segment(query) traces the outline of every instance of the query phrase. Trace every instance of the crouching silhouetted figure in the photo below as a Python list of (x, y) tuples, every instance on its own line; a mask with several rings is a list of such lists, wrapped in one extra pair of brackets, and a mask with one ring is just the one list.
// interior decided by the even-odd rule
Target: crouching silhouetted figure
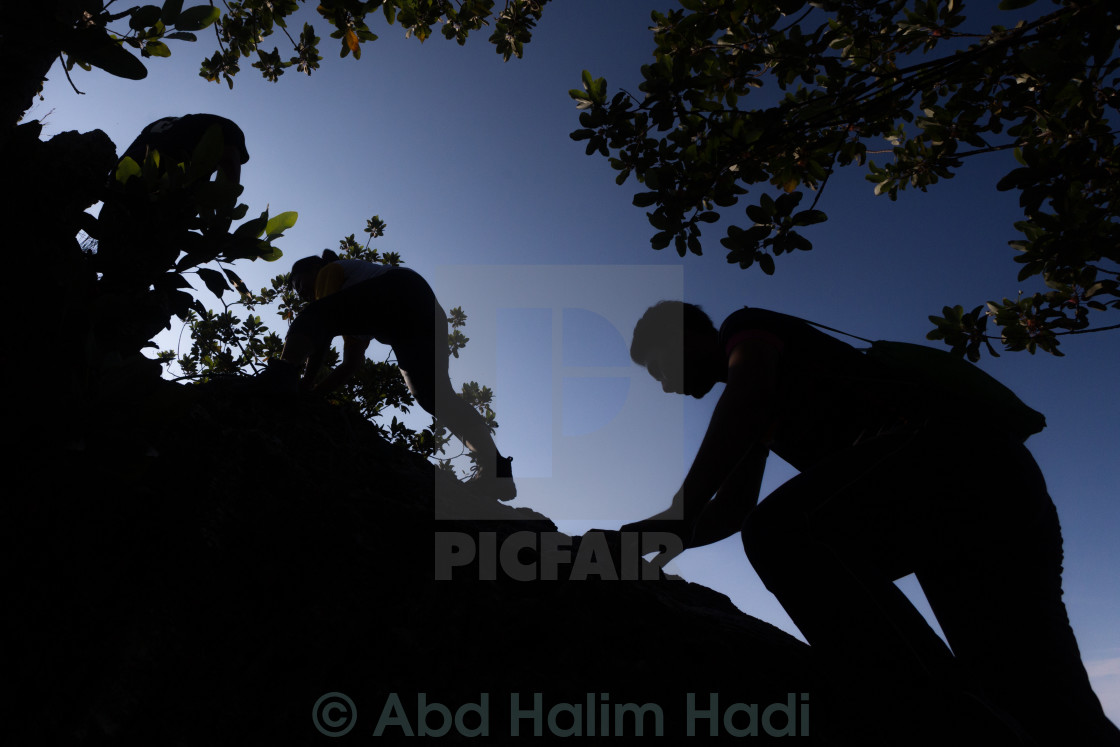
[[(392, 347), (403, 379), (418, 404), (448, 428), (477, 458), (478, 470), (473, 481), (499, 500), (511, 500), (517, 495), (511, 472), (511, 458), (499, 454), (483, 417), (454, 391), (449, 377), (448, 318), (427, 281), (412, 269), (353, 259), (339, 259), (335, 253), (325, 249), (322, 257), (309, 256), (294, 263), (289, 281), (302, 299), (310, 301), (290, 326), (281, 357), (264, 374), (268, 379), (289, 381), (294, 390), (299, 369), (307, 362), (302, 387), (325, 393), (342, 385), (356, 373), (373, 338)], [(341, 363), (316, 384), (315, 380), (333, 337), (343, 336), (343, 353)]]
[(229, 182), (239, 185), (241, 166), (249, 160), (244, 133), (237, 124), (226, 118), (211, 114), (190, 114), (181, 116), (166, 117), (148, 124), (124, 152), (121, 158), (128, 157), (141, 164), (150, 150), (158, 151), (162, 157), (176, 163), (189, 159), (198, 145), (211, 127), (219, 127), (223, 137), (223, 146), (216, 170)]
[[(748, 307), (731, 314), (718, 330), (698, 306), (665, 301), (649, 309), (636, 326), (630, 355), (669, 391), (702, 398), (719, 382), (726, 383), (699, 450), (669, 511), (623, 527), (623, 531), (675, 528), (692, 548), (741, 532), (746, 554), (767, 588), (774, 593), (812, 647), (818, 714), (838, 732), (911, 744), (969, 734), (993, 744), (1120, 745), (1120, 732), (1105, 716), (1090, 686), (1061, 596), (1061, 536), (1056, 512), (1037, 464), (1021, 440), (997, 419), (885, 372), (873, 358), (793, 317)], [(893, 581), (915, 573), (952, 650), (948, 649)], [(758, 504), (763, 470), (771, 451), (800, 472)]]

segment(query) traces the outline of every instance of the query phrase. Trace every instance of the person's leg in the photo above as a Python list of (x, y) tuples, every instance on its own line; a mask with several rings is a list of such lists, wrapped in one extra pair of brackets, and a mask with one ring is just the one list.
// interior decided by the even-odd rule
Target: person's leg
[(309, 358), (314, 348), (314, 344), (311, 336), (302, 331), (289, 329), (288, 333), (285, 337), (284, 345), (280, 355), (280, 359), (297, 369), (301, 368)]
[(949, 665), (950, 651), (892, 581), (913, 571), (921, 545), (929, 544), (923, 520), (924, 502), (914, 500), (909, 479), (902, 465), (916, 447), (913, 435), (885, 436), (850, 450), (819, 467), (796, 476), (774, 491), (747, 517), (742, 534), (745, 552), (765, 585), (774, 594), (814, 649), (850, 674), (897, 669), (923, 678), (941, 675)]
[[(346, 290), (325, 298), (308, 303), (292, 323), (285, 338), (284, 346), (279, 357), (269, 360), (267, 368), (257, 377), (259, 385), (278, 392), (295, 392), (299, 387), (300, 372), (307, 366), (307, 376), (313, 379), (334, 336), (341, 334), (343, 329), (348, 327), (347, 320), (361, 306), (356, 301), (356, 295)], [(310, 384), (311, 380), (305, 380), (305, 386)]]
[(481, 456), (496, 454), (496, 448), (483, 417), (454, 391), (449, 375), (446, 355), (442, 359), (437, 355), (426, 355), (415, 349), (418, 345), (404, 343), (394, 347), (399, 369), (406, 384), (418, 405), (444, 425), (471, 451)]
[(305, 306), (289, 328), (279, 360), (299, 371), (308, 363), (307, 375), (313, 377), (322, 362), (322, 355), (335, 335), (333, 330), (338, 327), (338, 319), (344, 317), (346, 310), (344, 303), (340, 303), (338, 298), (333, 297), (311, 302)]
[(752, 565), (813, 647), (814, 686), (821, 689), (821, 705), (830, 709), (835, 721), (898, 737), (897, 730), (919, 726), (932, 742), (963, 728), (988, 729), (993, 739), (1007, 738), (1006, 726), (968, 710), (970, 705), (956, 690), (956, 664), (950, 650), (893, 582), (951, 551), (957, 543), (961, 507), (977, 498), (955, 472), (936, 461), (945, 451), (935, 436), (900, 433), (871, 440), (793, 478), (761, 502), (744, 524), (743, 543)]
[[(449, 376), (448, 327), (447, 316), (425, 280), (419, 275), (410, 271), (394, 278), (394, 293), (405, 310), (401, 317), (406, 320), (394, 335), (393, 346), (399, 368), (406, 384), (420, 406), (444, 425), (476, 456), (480, 471), (478, 477), (489, 482), (494, 478), (511, 478), (509, 460), (499, 453), (483, 416), (455, 392)], [(510, 500), (517, 494), (512, 479), (503, 479), (488, 487), (502, 500)]]
[(375, 338), (389, 343), (387, 332), (392, 328), (396, 310), (386, 297), (391, 291), (391, 285), (380, 285), (376, 278), (347, 287), (326, 297), (312, 301), (305, 305), (289, 328), (280, 360), (301, 369), (310, 359), (309, 373), (314, 373), (311, 368), (317, 369), (322, 363), (321, 357), (329, 348), (331, 340), (340, 335), (352, 335)]
[(917, 570), (918, 579), (956, 656), (970, 679), (986, 698), (1013, 717), (1042, 744), (1120, 745), (1120, 731), (1108, 720), (1091, 688), (1062, 598), (1061, 579), (1062, 543), (1057, 514), (1035, 461), (1023, 446), (1009, 445), (987, 456), (1002, 469), (976, 475), (976, 488), (994, 499), (976, 504), (972, 525), (983, 532), (955, 555), (932, 567)]

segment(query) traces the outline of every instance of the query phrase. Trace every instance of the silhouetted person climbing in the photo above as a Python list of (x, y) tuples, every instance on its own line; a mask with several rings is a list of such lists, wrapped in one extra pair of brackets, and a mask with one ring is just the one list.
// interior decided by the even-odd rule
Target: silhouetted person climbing
[[(151, 277), (166, 271), (186, 247), (156, 240), (162, 226), (151, 210), (147, 193), (129, 192), (114, 184), (115, 175), (109, 175), (109, 186), (98, 219), (98, 248), (93, 267), (111, 282), (116, 282), (121, 275), (139, 276), (141, 286), (151, 281)], [(249, 160), (243, 130), (229, 119), (214, 114), (190, 114), (163, 118), (147, 125), (121, 155), (118, 164), (129, 157), (142, 167), (149, 153), (158, 152), (161, 166), (188, 162), (213, 127), (221, 133), (222, 150), (207, 179), (215, 175), (233, 185), (240, 185), (241, 166)], [(217, 226), (228, 232), (230, 220)]]
[[(726, 383), (694, 461), (669, 510), (621, 528), (626, 531), (675, 528), (688, 548), (709, 544), (739, 532), (752, 565), (812, 646), (817, 684), (839, 710), (829, 720), (854, 729), (885, 724), (905, 712), (888, 730), (902, 744), (916, 744), (915, 731), (934, 741), (954, 732), (954, 716), (968, 712), (995, 728), (987, 743), (1008, 743), (1019, 728), (1042, 745), (1120, 745), (1120, 733), (1105, 716), (1088, 680), (1061, 596), (1061, 536), (1056, 512), (1036, 462), (1017, 436), (996, 419), (889, 373), (864, 353), (792, 316), (747, 307), (730, 315), (717, 330), (699, 306), (665, 301), (650, 308), (636, 326), (630, 355), (670, 392), (702, 397), (718, 382)], [(892, 581), (914, 572), (951, 647), (951, 652)], [(771, 451), (800, 472), (758, 503), (763, 470)], [(929, 719), (914, 724), (914, 713)]]
[[(95, 250), (87, 254), (90, 268), (96, 275), (99, 296), (96, 334), (103, 351), (131, 355), (162, 328), (168, 310), (183, 317), (190, 306), (190, 297), (175, 287), (171, 272), (184, 253), (193, 254), (195, 263), (218, 257), (235, 240), (228, 233), (242, 165), (249, 159), (242, 130), (229, 119), (210, 114), (191, 114), (179, 117), (167, 117), (147, 125), (118, 159), (116, 169), (106, 175), (101, 211), (89, 232), (97, 241)], [(159, 153), (158, 169), (145, 168), (150, 152)], [(191, 162), (187, 173), (178, 173), (178, 164)], [(141, 169), (125, 168), (126, 159), (132, 159)]]
[[(511, 474), (511, 459), (499, 454), (483, 417), (454, 392), (449, 376), (448, 320), (426, 279), (411, 269), (342, 258), (326, 249), (322, 257), (310, 256), (293, 264), (290, 281), (300, 298), (310, 301), (290, 326), (280, 360), (273, 360), (261, 377), (273, 385), (295, 390), (300, 368), (307, 362), (302, 387), (328, 393), (344, 383), (359, 369), (372, 338), (392, 347), (403, 379), (421, 408), (436, 417), (477, 456), (479, 469), (474, 479), (499, 500), (512, 500), (517, 494)], [(344, 343), (342, 362), (315, 386), (315, 380), (333, 338), (342, 334)]]
[(149, 150), (158, 150), (162, 159), (169, 159), (174, 163), (182, 162), (190, 158), (210, 127), (217, 126), (221, 129), (223, 140), (223, 151), (216, 169), (224, 178), (234, 184), (239, 184), (241, 166), (249, 160), (244, 134), (238, 125), (229, 119), (214, 114), (190, 114), (177, 117), (166, 117), (148, 124), (120, 157), (129, 157), (142, 164)]

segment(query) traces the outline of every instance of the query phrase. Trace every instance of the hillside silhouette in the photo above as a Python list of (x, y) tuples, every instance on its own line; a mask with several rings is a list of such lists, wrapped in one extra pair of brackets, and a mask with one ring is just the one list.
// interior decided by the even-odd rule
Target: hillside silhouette
[[(217, 385), (187, 386), (164, 382), (123, 406), (103, 405), (92, 414), (85, 439), (70, 446), (83, 468), (34, 470), (8, 510), (18, 568), (10, 602), (19, 643), (9, 675), (17, 682), (15, 744), (314, 744), (326, 739), (312, 722), (312, 708), (325, 693), (345, 693), (357, 707), (357, 724), (342, 742), (369, 739), (389, 698), (399, 697), (415, 729), (417, 696), (455, 709), (488, 696), (489, 745), (532, 735), (533, 719), (522, 718), (520, 736), (510, 735), (511, 694), (527, 709), (539, 691), (545, 713), (555, 703), (579, 704), (586, 712), (605, 704), (656, 703), (664, 710), (664, 735), (685, 736), (686, 694), (695, 692), (699, 709), (716, 693), (721, 710), (735, 703), (769, 705), (808, 693), (808, 647), (777, 629), (738, 611), (725, 596), (681, 579), (614, 581), (601, 579), (516, 581), (501, 573), (482, 581), (476, 565), (459, 568), (451, 581), (434, 581), (433, 538), (438, 531), (505, 537), (517, 532), (556, 532), (552, 522), (526, 508), (514, 508), (466, 491), (420, 457), (387, 443), (354, 411), (311, 397), (280, 398)], [(436, 494), (444, 517), (492, 508), (484, 520), (438, 519)], [(395, 744), (405, 736), (402, 726), (388, 725), (382, 737)], [(557, 730), (573, 729), (571, 714), (558, 716)], [(445, 740), (469, 739), (452, 727)]]
[[(9, 196), (13, 254), (15, 285), (15, 349), (28, 367), (10, 367), (6, 448), (12, 467), (3, 505), (11, 572), (6, 602), (12, 630), (5, 668), (11, 681), (9, 741), (20, 744), (127, 745), (318, 744), (327, 739), (312, 722), (312, 708), (326, 693), (344, 693), (356, 704), (357, 723), (341, 742), (370, 739), (384, 706), (394, 694), (413, 712), (419, 695), (454, 709), (490, 697), (490, 744), (524, 740), (533, 726), (512, 737), (508, 713), (513, 692), (529, 701), (540, 691), (544, 705), (657, 704), (664, 709), (666, 736), (684, 736), (685, 697), (719, 694), (721, 709), (733, 704), (783, 704), (808, 692), (808, 646), (736, 609), (725, 596), (682, 580), (482, 580), (475, 567), (462, 567), (451, 581), (434, 580), (433, 540), (438, 531), (501, 538), (520, 532), (556, 532), (548, 518), (467, 492), (419, 456), (389, 444), (356, 411), (309, 397), (268, 396), (235, 386), (176, 384), (160, 379), (160, 366), (138, 351), (191, 297), (179, 291), (180, 271), (161, 266), (111, 288), (94, 274), (76, 233), (98, 229), (86, 213), (102, 196), (117, 153), (104, 132), (64, 132), (44, 142), (38, 121), (10, 130), (2, 152), (21, 186)], [(138, 256), (183, 234), (184, 225), (153, 224), (133, 249)], [(383, 733), (390, 745), (405, 737), (396, 725)], [(469, 739), (453, 728), (443, 739)]]

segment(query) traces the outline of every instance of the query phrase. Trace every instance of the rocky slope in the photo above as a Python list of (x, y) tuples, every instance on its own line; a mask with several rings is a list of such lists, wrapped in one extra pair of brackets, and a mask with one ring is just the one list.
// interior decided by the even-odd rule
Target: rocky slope
[[(9, 675), (19, 684), (13, 744), (317, 744), (350, 726), (342, 742), (380, 738), (390, 745), (424, 731), (450, 741), (504, 743), (532, 736), (636, 735), (640, 729), (681, 737), (688, 728), (732, 739), (721, 717), (731, 707), (731, 727), (803, 735), (808, 728), (808, 648), (786, 634), (737, 610), (725, 596), (679, 579), (609, 580), (561, 561), (555, 580), (519, 581), (498, 562), (497, 573), (483, 571), (485, 553), (448, 573), (447, 537), (475, 549), (513, 537), (524, 545), (514, 567), (545, 568), (535, 537), (564, 541), (547, 518), (475, 495), (437, 474), (426, 461), (385, 443), (358, 415), (311, 398), (278, 398), (230, 388), (163, 385), (126, 407), (100, 407), (67, 457), (40, 468), (24, 465), (21, 484), (5, 503), (12, 555), (9, 617), (17, 624)], [(572, 540), (570, 557), (579, 558), (578, 540)], [(658, 574), (643, 566), (638, 577)]]

